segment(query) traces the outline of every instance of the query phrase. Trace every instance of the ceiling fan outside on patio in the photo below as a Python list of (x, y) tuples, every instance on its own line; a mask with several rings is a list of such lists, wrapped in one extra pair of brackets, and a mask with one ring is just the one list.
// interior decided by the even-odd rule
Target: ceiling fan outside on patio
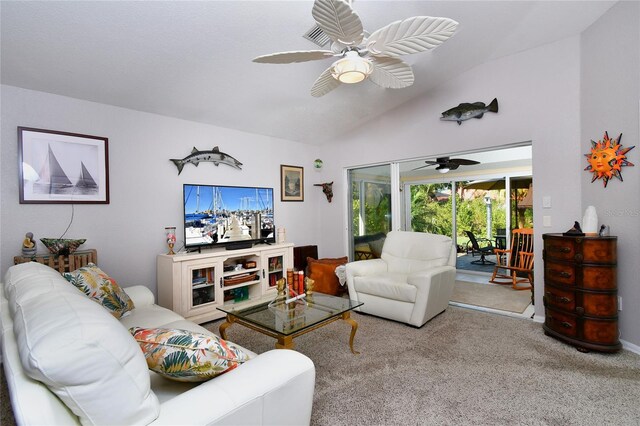
[(253, 62), (264, 63), (283, 64), (333, 58), (340, 58), (321, 74), (310, 89), (313, 97), (323, 96), (343, 83), (358, 83), (368, 78), (374, 83), (384, 88), (403, 88), (412, 85), (414, 81), (414, 76), (411, 66), (396, 57), (416, 53), (435, 48), (452, 36), (459, 23), (448, 18), (423, 16), (417, 16), (394, 22), (374, 32), (367, 38), (358, 14), (344, 0), (315, 0), (312, 10), (312, 15), (320, 29), (327, 34), (332, 41), (331, 50), (289, 51), (254, 57)]
[(446, 173), (452, 170), (458, 169), (462, 165), (471, 165), (480, 164), (480, 162), (478, 161), (460, 158), (438, 157), (435, 161), (429, 160), (425, 161), (426, 165), (411, 170), (417, 170), (436, 165), (437, 166), (435, 170), (439, 171), (441, 173)]

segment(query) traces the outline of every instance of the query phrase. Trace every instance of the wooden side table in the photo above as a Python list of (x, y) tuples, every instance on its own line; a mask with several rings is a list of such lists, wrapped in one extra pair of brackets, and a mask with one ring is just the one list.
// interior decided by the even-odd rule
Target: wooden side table
[(18, 264), (33, 261), (46, 265), (56, 270), (61, 273), (70, 272), (81, 267), (85, 266), (89, 263), (97, 264), (97, 249), (88, 249), (87, 250), (77, 251), (70, 255), (63, 255), (59, 256), (52, 254), (37, 254), (33, 256), (14, 256), (14, 264)]

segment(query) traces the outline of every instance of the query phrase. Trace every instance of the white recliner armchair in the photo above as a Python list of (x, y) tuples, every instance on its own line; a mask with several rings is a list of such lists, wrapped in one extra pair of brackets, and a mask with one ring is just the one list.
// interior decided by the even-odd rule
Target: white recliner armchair
[(362, 312), (406, 323), (418, 327), (422, 326), (429, 320), (446, 309), (452, 294), (456, 276), (456, 251), (452, 239), (447, 236), (417, 232), (391, 231), (387, 235), (382, 251), (381, 258), (351, 262), (346, 265), (347, 284), (350, 298), (364, 303), (358, 310)]

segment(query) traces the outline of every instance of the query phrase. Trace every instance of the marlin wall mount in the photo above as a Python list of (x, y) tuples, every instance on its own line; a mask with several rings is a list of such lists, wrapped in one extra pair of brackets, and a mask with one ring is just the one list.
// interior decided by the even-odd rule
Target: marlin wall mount
[(190, 163), (196, 166), (201, 162), (212, 162), (217, 166), (220, 164), (224, 164), (241, 170), (242, 163), (233, 157), (219, 150), (218, 145), (209, 151), (199, 151), (195, 146), (189, 155), (181, 159), (169, 159), (175, 164), (178, 169), (178, 175), (180, 175), (183, 169), (184, 165)]

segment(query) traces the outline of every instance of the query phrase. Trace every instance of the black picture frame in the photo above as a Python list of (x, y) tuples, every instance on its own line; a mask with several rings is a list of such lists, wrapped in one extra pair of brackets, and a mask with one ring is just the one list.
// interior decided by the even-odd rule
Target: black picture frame
[(26, 127), (18, 127), (18, 148), (20, 204), (109, 204), (108, 138), (82, 134)]

